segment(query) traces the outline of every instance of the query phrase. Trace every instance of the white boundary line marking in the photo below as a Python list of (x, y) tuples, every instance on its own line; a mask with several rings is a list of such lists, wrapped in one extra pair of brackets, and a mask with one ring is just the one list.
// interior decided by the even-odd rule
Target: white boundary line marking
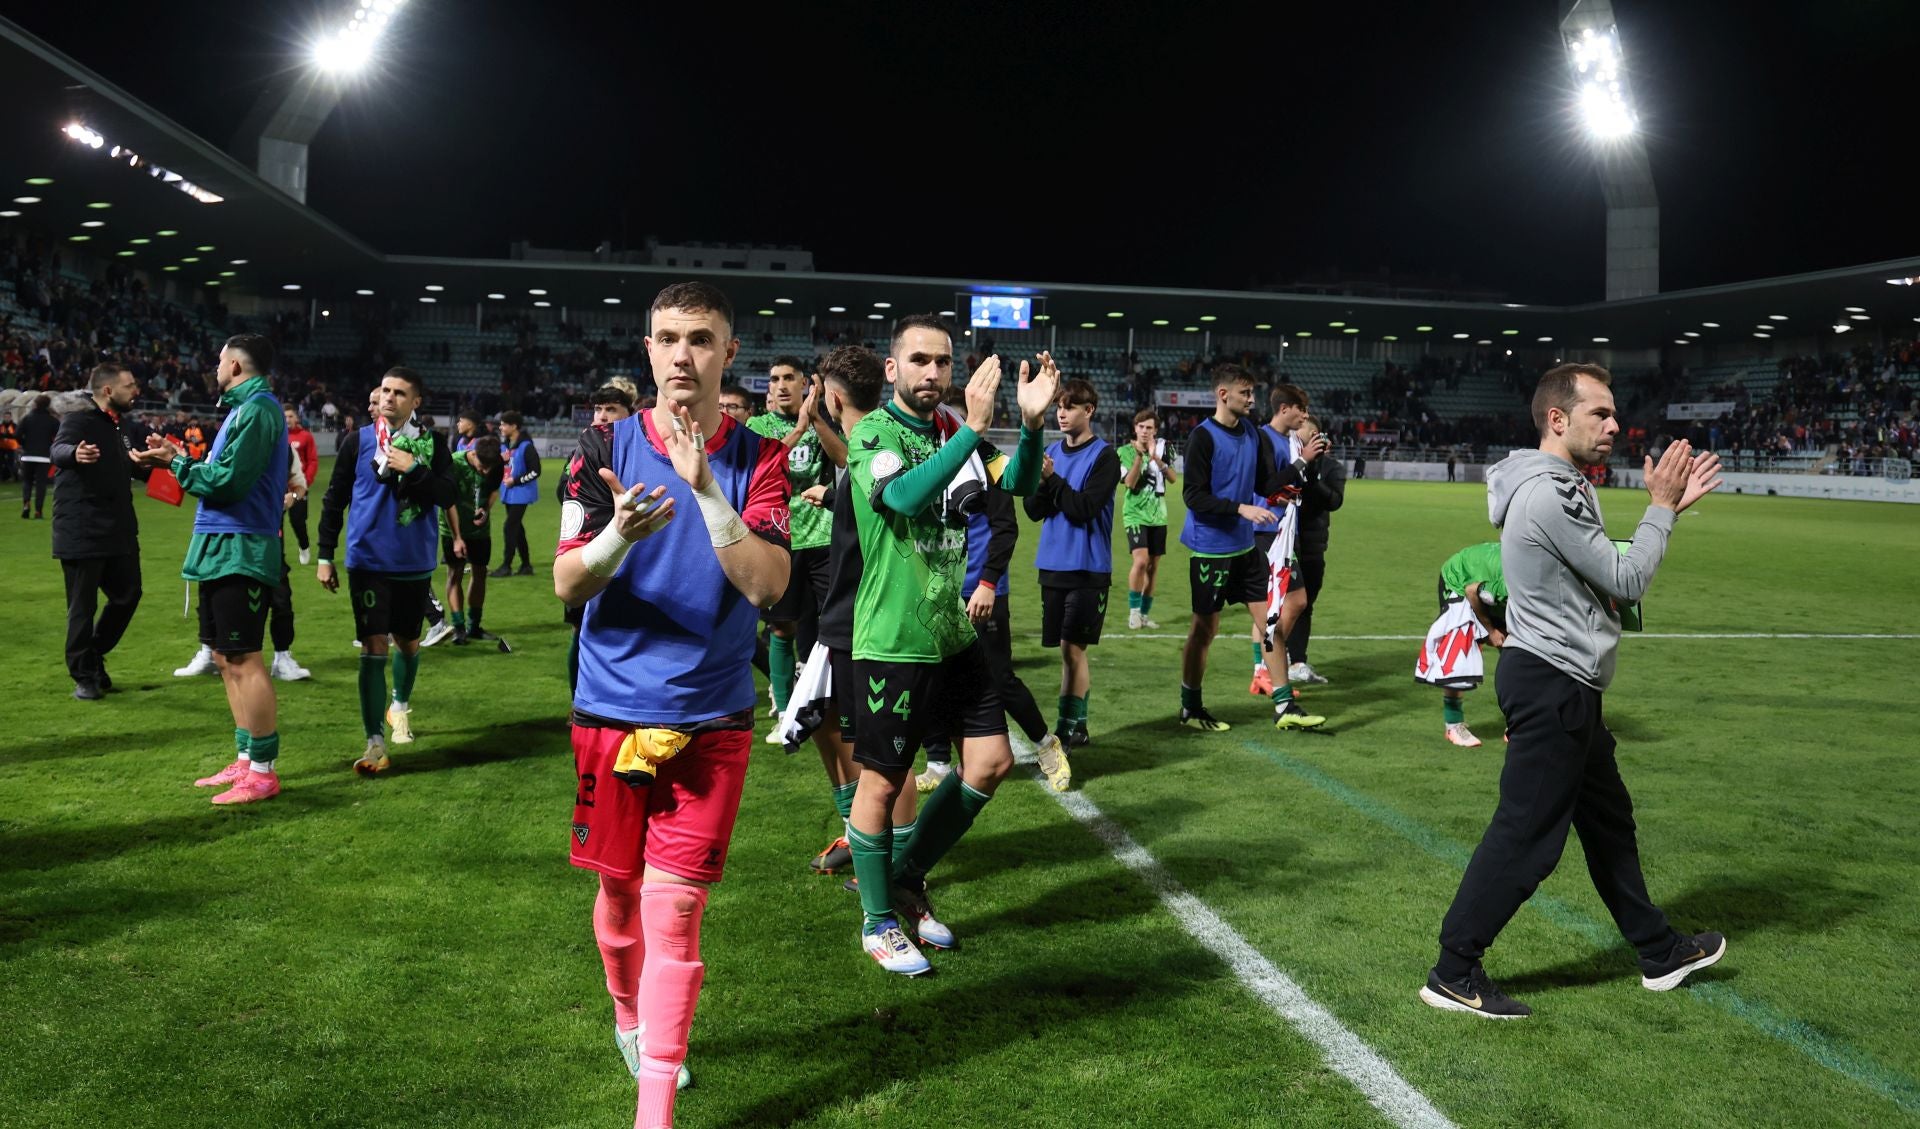
[[(1137, 874), (1194, 939), (1224, 962), (1243, 985), (1297, 1031), (1320, 1048), (1329, 1066), (1354, 1084), (1371, 1105), (1402, 1129), (1455, 1129), (1454, 1124), (1386, 1061), (1263, 955), (1205, 903), (1178, 884), (1157, 859), (1080, 792), (1054, 793), (1042, 783), (1042, 789), (1106, 846), (1115, 859)], [(1010, 734), (1020, 764), (1034, 764), (1035, 751), (1021, 734)]]
[[(1877, 633), (1655, 633), (1623, 632), (1621, 639), (1639, 638), (1643, 639), (1766, 640), (1796, 639), (1803, 640), (1920, 640), (1920, 633), (1881, 634)], [(1351, 635), (1314, 635), (1315, 640), (1340, 641), (1381, 641), (1412, 642), (1425, 640), (1423, 635), (1361, 634)], [(1154, 634), (1126, 631), (1103, 633), (1102, 642), (1130, 639), (1163, 640), (1185, 640), (1185, 634)], [(1039, 633), (1030, 633), (1029, 638), (1040, 638)]]

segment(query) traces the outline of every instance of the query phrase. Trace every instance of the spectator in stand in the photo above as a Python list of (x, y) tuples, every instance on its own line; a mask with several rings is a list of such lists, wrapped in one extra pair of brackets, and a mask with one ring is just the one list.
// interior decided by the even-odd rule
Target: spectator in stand
[(50, 452), (60, 424), (51, 411), (52, 396), (42, 393), (34, 398), (32, 408), (18, 426), (22, 475), (22, 518), (44, 518), (44, 504), (51, 469)]

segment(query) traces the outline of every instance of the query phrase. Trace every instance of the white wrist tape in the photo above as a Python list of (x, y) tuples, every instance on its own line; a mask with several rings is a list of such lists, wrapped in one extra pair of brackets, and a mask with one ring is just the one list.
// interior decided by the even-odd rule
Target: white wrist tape
[(727, 547), (745, 538), (750, 531), (720, 489), (716, 480), (711, 479), (706, 487), (693, 493), (707, 528), (711, 545), (717, 549)]
[(627, 539), (618, 531), (621, 516), (637, 508), (637, 486), (616, 496), (614, 500), (614, 519), (581, 550), (582, 563), (589, 573), (602, 578), (610, 578), (618, 571), (635, 542)]

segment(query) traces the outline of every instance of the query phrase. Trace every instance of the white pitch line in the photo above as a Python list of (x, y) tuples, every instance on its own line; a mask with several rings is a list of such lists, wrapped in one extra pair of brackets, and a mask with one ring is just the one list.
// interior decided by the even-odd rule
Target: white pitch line
[[(1637, 638), (1670, 640), (1683, 639), (1729, 640), (1919, 640), (1920, 633), (1654, 633), (1627, 632), (1622, 634), (1623, 639)], [(1336, 641), (1383, 641), (1410, 642), (1425, 640), (1423, 635), (1391, 635), (1381, 634), (1327, 635), (1315, 634), (1315, 640)], [(1134, 639), (1159, 640), (1185, 640), (1185, 634), (1151, 634), (1129, 632), (1104, 634), (1102, 641)], [(1029, 638), (1040, 638), (1039, 633), (1031, 633)]]
[[(1181, 886), (1151, 854), (1080, 792), (1054, 793), (1042, 784), (1042, 789), (1108, 847), (1113, 857), (1139, 876), (1192, 937), (1227, 965), (1238, 980), (1293, 1028), (1320, 1048), (1329, 1066), (1353, 1083), (1370, 1104), (1402, 1129), (1455, 1129), (1454, 1124), (1387, 1062), (1254, 947), (1208, 905)], [(1019, 763), (1034, 764), (1034, 748), (1018, 732), (1011, 735)]]

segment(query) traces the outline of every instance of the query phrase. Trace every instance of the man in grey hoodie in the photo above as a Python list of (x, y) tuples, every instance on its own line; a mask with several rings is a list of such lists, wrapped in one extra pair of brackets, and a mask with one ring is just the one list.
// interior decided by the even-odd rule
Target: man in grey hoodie
[(1559, 863), (1570, 825), (1578, 830), (1592, 880), (1620, 930), (1639, 955), (1644, 988), (1665, 991), (1724, 955), (1726, 939), (1718, 933), (1679, 935), (1648, 895), (1638, 855), (1631, 799), (1617, 769), (1614, 738), (1603, 721), (1602, 697), (1613, 676), (1621, 607), (1642, 599), (1663, 556), (1677, 515), (1720, 485), (1718, 457), (1677, 442), (1644, 468), (1650, 503), (1624, 555), (1608, 540), (1595, 495), (1581, 468), (1605, 465), (1619, 428), (1607, 369), (1568, 363), (1543, 374), (1531, 404), (1541, 447), (1513, 452), (1487, 474), (1490, 518), (1501, 529), (1502, 566), (1509, 591), (1508, 638), (1496, 671), (1497, 694), (1510, 734), (1496, 811), (1442, 924), (1440, 957), (1419, 997), (1433, 1007), (1507, 1020), (1531, 1015), (1529, 1007), (1503, 994), (1481, 968), (1481, 957), (1515, 913)]

